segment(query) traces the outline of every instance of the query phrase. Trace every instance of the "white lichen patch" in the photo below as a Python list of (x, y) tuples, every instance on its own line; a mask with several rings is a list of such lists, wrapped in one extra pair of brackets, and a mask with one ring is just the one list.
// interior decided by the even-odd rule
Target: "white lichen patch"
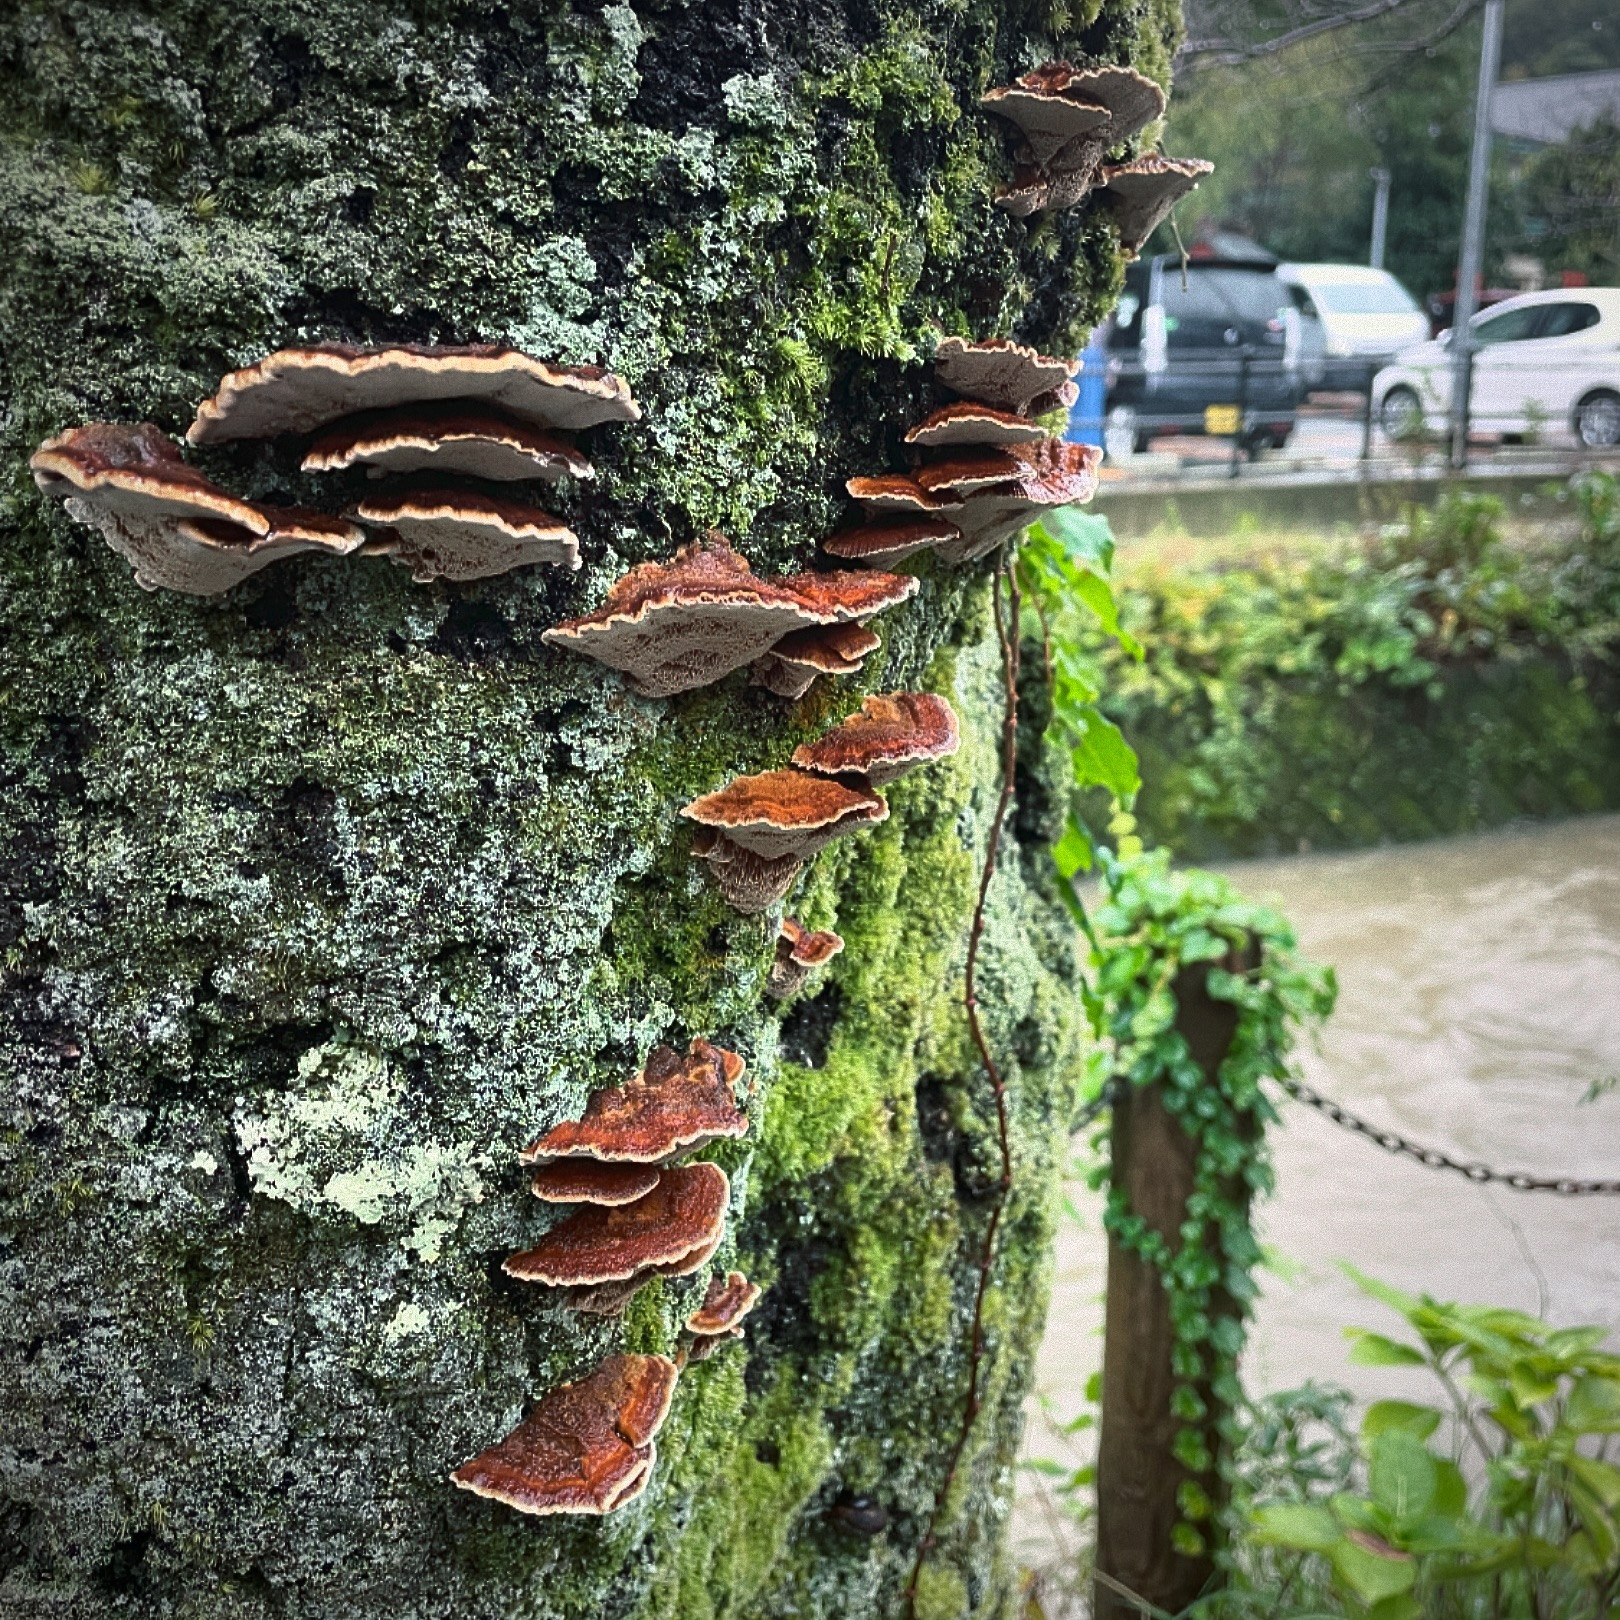
[(483, 1198), (484, 1185), (479, 1170), (488, 1160), (475, 1143), (412, 1142), (412, 1111), (405, 1105), (403, 1080), (376, 1052), (336, 1041), (307, 1051), (299, 1062), (295, 1087), (286, 1093), (236, 1108), (234, 1123), (256, 1196), (272, 1197), (313, 1218), (339, 1216), (399, 1232), (400, 1245), (430, 1264), (438, 1259), (444, 1238), (454, 1230), (464, 1210)]

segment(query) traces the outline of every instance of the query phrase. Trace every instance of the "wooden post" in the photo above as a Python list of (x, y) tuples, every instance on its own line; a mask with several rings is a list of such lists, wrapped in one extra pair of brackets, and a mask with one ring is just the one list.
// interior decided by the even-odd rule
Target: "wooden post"
[[(1176, 1615), (1209, 1587), (1215, 1572), (1212, 1547), (1195, 1558), (1174, 1551), (1171, 1534), (1179, 1519), (1178, 1488), (1193, 1476), (1216, 1506), (1225, 1503), (1218, 1469), (1194, 1477), (1172, 1453), (1176, 1434), (1185, 1424), (1171, 1412), (1173, 1339), (1168, 1294), (1153, 1266), (1111, 1238), (1109, 1245), (1101, 1420), (1098, 1461), (1098, 1540), (1093, 1612), (1095, 1620), (1140, 1620), (1143, 1604)], [(1112, 1107), (1112, 1182), (1123, 1191), (1131, 1209), (1177, 1251), (1194, 1180), (1198, 1148), (1165, 1106), (1163, 1087), (1157, 1083), (1128, 1088)], [(1225, 1057), (1237, 1028), (1237, 1008), (1209, 996), (1206, 985), (1209, 963), (1183, 969), (1173, 984), (1179, 1007), (1176, 1025), (1205, 1076), (1213, 1077)], [(1200, 1386), (1209, 1413), (1203, 1423), (1209, 1454), (1219, 1458), (1218, 1412), (1206, 1383)], [(1248, 953), (1233, 952), (1220, 966), (1241, 972), (1252, 964)], [(1217, 1301), (1216, 1314), (1237, 1314), (1236, 1303)], [(1207, 1542), (1215, 1525), (1205, 1524)]]

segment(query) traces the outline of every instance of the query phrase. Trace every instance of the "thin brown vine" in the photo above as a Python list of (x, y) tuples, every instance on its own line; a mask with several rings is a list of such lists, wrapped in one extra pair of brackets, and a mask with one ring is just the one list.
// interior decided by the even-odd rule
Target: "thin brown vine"
[[(977, 1011), (976, 976), (990, 884), (994, 874), (1002, 832), (1013, 794), (1016, 765), (1021, 593), (1014, 561), (1004, 553), (993, 578), (992, 610), (1001, 652), (1005, 703), (1002, 733), (1002, 782), (990, 830), (969, 937), (964, 980), (964, 1004), (971, 1034), (992, 1087), (996, 1110), (1001, 1172), (987, 1224), (979, 1262), (969, 1348), (968, 1387), (962, 1422), (904, 1593), (907, 1616), (915, 1620), (917, 1589), (924, 1563), (937, 1544), (937, 1530), (980, 1408), (979, 1382), (984, 1348), (983, 1321), (1001, 1219), (1013, 1178), (1007, 1088), (991, 1051)], [(1002, 575), (1007, 579), (1008, 611), (1004, 620), (1002, 608)]]

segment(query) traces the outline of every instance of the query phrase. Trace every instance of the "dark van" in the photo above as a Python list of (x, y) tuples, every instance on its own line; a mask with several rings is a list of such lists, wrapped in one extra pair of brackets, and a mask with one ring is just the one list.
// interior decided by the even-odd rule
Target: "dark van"
[(1142, 259), (1128, 267), (1124, 291), (1107, 328), (1107, 408), (1111, 426), (1127, 429), (1138, 452), (1157, 434), (1210, 434), (1236, 437), (1252, 452), (1267, 444), (1281, 449), (1293, 431), (1301, 393), (1299, 316), (1271, 261), (1201, 258), (1187, 262), (1184, 281), (1180, 254)]

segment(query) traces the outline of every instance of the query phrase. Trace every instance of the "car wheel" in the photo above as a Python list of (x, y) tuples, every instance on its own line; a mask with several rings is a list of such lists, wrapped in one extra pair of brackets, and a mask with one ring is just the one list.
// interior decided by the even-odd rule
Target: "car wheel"
[(1392, 441), (1402, 441), (1417, 437), (1423, 429), (1423, 416), (1421, 404), (1415, 392), (1406, 386), (1396, 386), (1386, 393), (1379, 407), (1379, 424), (1385, 436)]
[(1594, 449), (1615, 447), (1620, 441), (1620, 394), (1604, 390), (1590, 394), (1578, 404), (1575, 415), (1576, 436), (1584, 447)]

